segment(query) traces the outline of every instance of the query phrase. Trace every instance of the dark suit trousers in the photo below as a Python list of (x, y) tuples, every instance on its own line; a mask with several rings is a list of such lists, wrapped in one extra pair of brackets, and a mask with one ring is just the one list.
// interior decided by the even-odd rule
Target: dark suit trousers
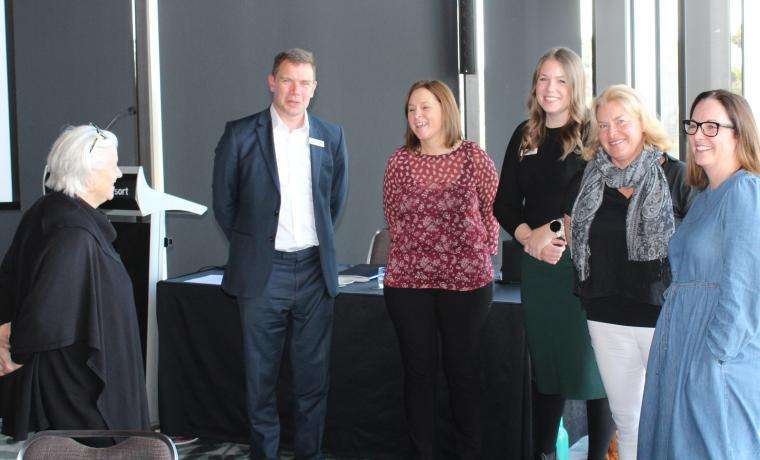
[(275, 252), (272, 271), (265, 289), (259, 297), (238, 299), (243, 329), (248, 414), (251, 425), (251, 459), (278, 459), (280, 429), (276, 398), (277, 381), (288, 325), (292, 327), (290, 354), (293, 372), (296, 433), (294, 443), (295, 456), (299, 459), (321, 459), (321, 448), (329, 385), (329, 360), (332, 335), (334, 299), (328, 295), (323, 278), (318, 249), (316, 247), (292, 253)]

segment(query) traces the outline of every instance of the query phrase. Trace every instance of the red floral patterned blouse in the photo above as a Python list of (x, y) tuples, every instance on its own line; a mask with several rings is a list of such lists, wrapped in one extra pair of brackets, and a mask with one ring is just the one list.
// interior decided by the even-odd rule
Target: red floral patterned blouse
[(475, 142), (463, 141), (458, 149), (446, 154), (434, 156), (410, 152), (404, 147), (399, 148), (388, 160), (384, 180), (384, 210), (391, 236), (391, 242), (385, 281), (386, 286), (404, 288), (432, 288), (461, 291), (478, 289), (493, 280), (492, 255), (497, 253), (500, 226), (491, 212), (498, 183), (498, 176), (491, 158)]

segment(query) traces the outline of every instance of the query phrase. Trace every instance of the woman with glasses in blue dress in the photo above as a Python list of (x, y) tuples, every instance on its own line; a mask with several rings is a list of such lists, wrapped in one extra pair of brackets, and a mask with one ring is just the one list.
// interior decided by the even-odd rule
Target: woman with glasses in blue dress
[(760, 238), (760, 139), (752, 112), (745, 98), (724, 90), (701, 92), (692, 105), (689, 119), (683, 122), (689, 143), (687, 181), (700, 191), (669, 245), (672, 279), (652, 343), (639, 431), (638, 455), (642, 459), (667, 459), (700, 458), (744, 460), (760, 459)]

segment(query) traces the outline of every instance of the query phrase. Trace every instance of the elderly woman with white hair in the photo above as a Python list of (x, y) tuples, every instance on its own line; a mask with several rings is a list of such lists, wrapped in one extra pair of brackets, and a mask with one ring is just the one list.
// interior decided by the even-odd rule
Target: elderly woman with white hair
[(50, 176), (46, 184), (53, 192), (42, 197), (25, 213), (0, 268), (0, 372), (2, 432), (16, 439), (26, 439), (28, 432), (50, 429), (145, 429), (149, 427), (140, 341), (131, 281), (112, 243), (116, 235), (114, 228), (97, 208), (113, 197), (114, 183), (122, 175), (118, 167), (117, 140), (113, 134), (93, 126), (68, 127), (56, 140), (48, 157)]

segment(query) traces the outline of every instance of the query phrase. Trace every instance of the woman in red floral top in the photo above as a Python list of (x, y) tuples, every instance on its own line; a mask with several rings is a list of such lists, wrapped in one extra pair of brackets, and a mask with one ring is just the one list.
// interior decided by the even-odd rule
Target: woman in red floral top
[(433, 457), (434, 410), (438, 355), (438, 334), (441, 340), (444, 368), (449, 383), (450, 403), (455, 422), (457, 443), (460, 459), (481, 458), (481, 434), (480, 411), (481, 386), (479, 366), (480, 334), (491, 303), (493, 272), (491, 256), (497, 253), (500, 226), (491, 212), (499, 179), (492, 160), (476, 143), (462, 140), (459, 112), (452, 92), (444, 83), (437, 81), (420, 81), (413, 84), (408, 93), (405, 108), (408, 123), (405, 145), (397, 150), (388, 161), (384, 181), (384, 209), (391, 236), (391, 243), (384, 289), (385, 302), (398, 335), (405, 374), (404, 390), (406, 415), (415, 458), (429, 459)]

